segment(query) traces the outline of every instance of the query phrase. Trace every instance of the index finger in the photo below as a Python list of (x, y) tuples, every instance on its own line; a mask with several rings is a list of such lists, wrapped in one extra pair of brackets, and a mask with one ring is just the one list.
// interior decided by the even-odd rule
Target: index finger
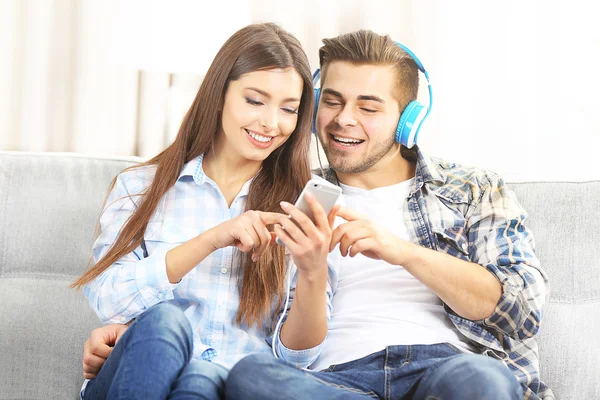
[(329, 217), (327, 217), (330, 229), (333, 229), (335, 218), (341, 206), (339, 205), (334, 205), (334, 206), (328, 216)]
[(104, 343), (96, 343), (92, 345), (91, 344), (90, 349), (92, 354), (101, 357), (105, 359), (109, 356), (112, 351), (112, 347), (109, 346)]
[(366, 217), (348, 208), (341, 206), (337, 212), (337, 216), (339, 216), (345, 220), (349, 222), (358, 220), (363, 219)]
[(260, 211), (259, 214), (261, 221), (266, 225), (271, 225), (279, 222), (284, 218), (288, 218), (287, 215), (281, 214), (282, 213), (270, 212), (266, 212)]
[(93, 331), (90, 337), (89, 342), (90, 350), (93, 355), (96, 355), (106, 359), (110, 354), (113, 348), (107, 344), (110, 340), (110, 338), (103, 335), (102, 332)]

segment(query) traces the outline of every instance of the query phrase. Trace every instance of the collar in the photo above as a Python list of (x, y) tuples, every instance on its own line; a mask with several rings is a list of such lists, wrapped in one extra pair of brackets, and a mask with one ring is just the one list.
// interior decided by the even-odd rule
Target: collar
[[(208, 182), (213, 185), (217, 185), (204, 173), (202, 166), (203, 158), (204, 154), (201, 155), (192, 160), (185, 164), (178, 178), (179, 181), (183, 177), (187, 176), (191, 176), (196, 184), (199, 185)], [(244, 196), (248, 195), (250, 186), (254, 178), (254, 177), (246, 182), (242, 187), (239, 192), (238, 196)]]
[(191, 160), (185, 164), (180, 174), (179, 173), (178, 181), (183, 177), (187, 176), (191, 176), (195, 182), (195, 183), (199, 185), (205, 182), (208, 178), (204, 172), (202, 168), (203, 154)]
[(416, 145), (414, 150), (417, 160), (416, 162), (415, 175), (417, 187), (421, 185), (418, 183), (437, 182), (445, 183), (445, 177), (442, 172), (436, 165), (432, 159), (424, 154)]

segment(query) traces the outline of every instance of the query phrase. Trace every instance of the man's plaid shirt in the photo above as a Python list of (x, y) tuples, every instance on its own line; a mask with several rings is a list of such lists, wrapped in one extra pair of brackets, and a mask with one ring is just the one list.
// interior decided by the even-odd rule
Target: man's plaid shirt
[[(527, 215), (514, 194), (497, 174), (484, 170), (460, 165), (426, 157), (420, 150), (416, 149), (416, 164), (415, 185), (408, 198), (404, 200), (406, 222), (415, 243), (480, 265), (496, 276), (503, 288), (503, 294), (492, 316), (484, 320), (474, 321), (464, 319), (445, 306), (447, 315), (461, 333), (472, 341), (481, 354), (496, 358), (504, 362), (526, 389), (524, 399), (554, 398), (553, 394), (539, 378), (538, 350), (535, 336), (538, 332), (548, 291), (548, 277), (542, 269), (534, 251), (534, 238), (524, 223)], [(337, 178), (331, 169), (325, 173), (327, 179), (335, 183)]]

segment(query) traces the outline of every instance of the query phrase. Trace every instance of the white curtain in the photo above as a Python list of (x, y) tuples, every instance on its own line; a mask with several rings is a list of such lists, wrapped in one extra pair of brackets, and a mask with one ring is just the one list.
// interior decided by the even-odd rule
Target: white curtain
[[(484, 2), (473, 0), (307, 0), (290, 3), (272, 0), (245, 0), (211, 3), (187, 0), (0, 0), (0, 150), (83, 152), (91, 154), (152, 156), (165, 147), (175, 134), (183, 114), (201, 82), (203, 70), (225, 38), (246, 23), (274, 21), (297, 36), (303, 44), (313, 67), (317, 66), (317, 52), (322, 38), (365, 27), (388, 35), (414, 49), (431, 74), (435, 99), (433, 110), (420, 135), (420, 145), (430, 153), (461, 162), (486, 166), (513, 180), (600, 179), (600, 169), (592, 162), (600, 145), (600, 119), (598, 95), (600, 88), (600, 34), (593, 2), (578, 0), (567, 2), (526, 1)], [(428, 102), (424, 84), (419, 99)]]

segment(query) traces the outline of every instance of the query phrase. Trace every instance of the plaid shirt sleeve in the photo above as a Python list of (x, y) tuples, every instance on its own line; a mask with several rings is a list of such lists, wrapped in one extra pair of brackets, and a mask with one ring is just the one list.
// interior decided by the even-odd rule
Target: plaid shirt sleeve
[[(165, 265), (166, 250), (156, 251), (144, 259), (142, 247), (138, 246), (135, 250), (124, 256), (84, 287), (84, 294), (103, 323), (125, 323), (136, 317), (153, 305), (165, 300), (173, 299), (173, 289), (178, 285), (169, 283)], [(105, 256), (116, 240), (122, 228), (132, 214), (136, 207), (135, 198), (129, 193), (141, 193), (143, 188), (139, 179), (124, 180), (123, 176), (119, 175), (109, 196), (100, 219), (101, 233), (94, 244), (92, 252), (94, 262), (98, 262), (101, 258)]]
[(539, 261), (534, 252), (534, 238), (524, 223), (528, 216), (519, 203), (514, 192), (507, 187), (502, 179), (496, 175), (489, 175), (487, 186), (483, 191), (479, 201), (468, 216), (468, 236), (472, 261), (481, 265), (497, 277), (503, 288), (503, 293), (492, 316), (483, 320), (474, 322), (505, 334), (513, 338), (522, 339), (533, 337), (538, 332), (548, 289), (548, 277), (541, 268)]

